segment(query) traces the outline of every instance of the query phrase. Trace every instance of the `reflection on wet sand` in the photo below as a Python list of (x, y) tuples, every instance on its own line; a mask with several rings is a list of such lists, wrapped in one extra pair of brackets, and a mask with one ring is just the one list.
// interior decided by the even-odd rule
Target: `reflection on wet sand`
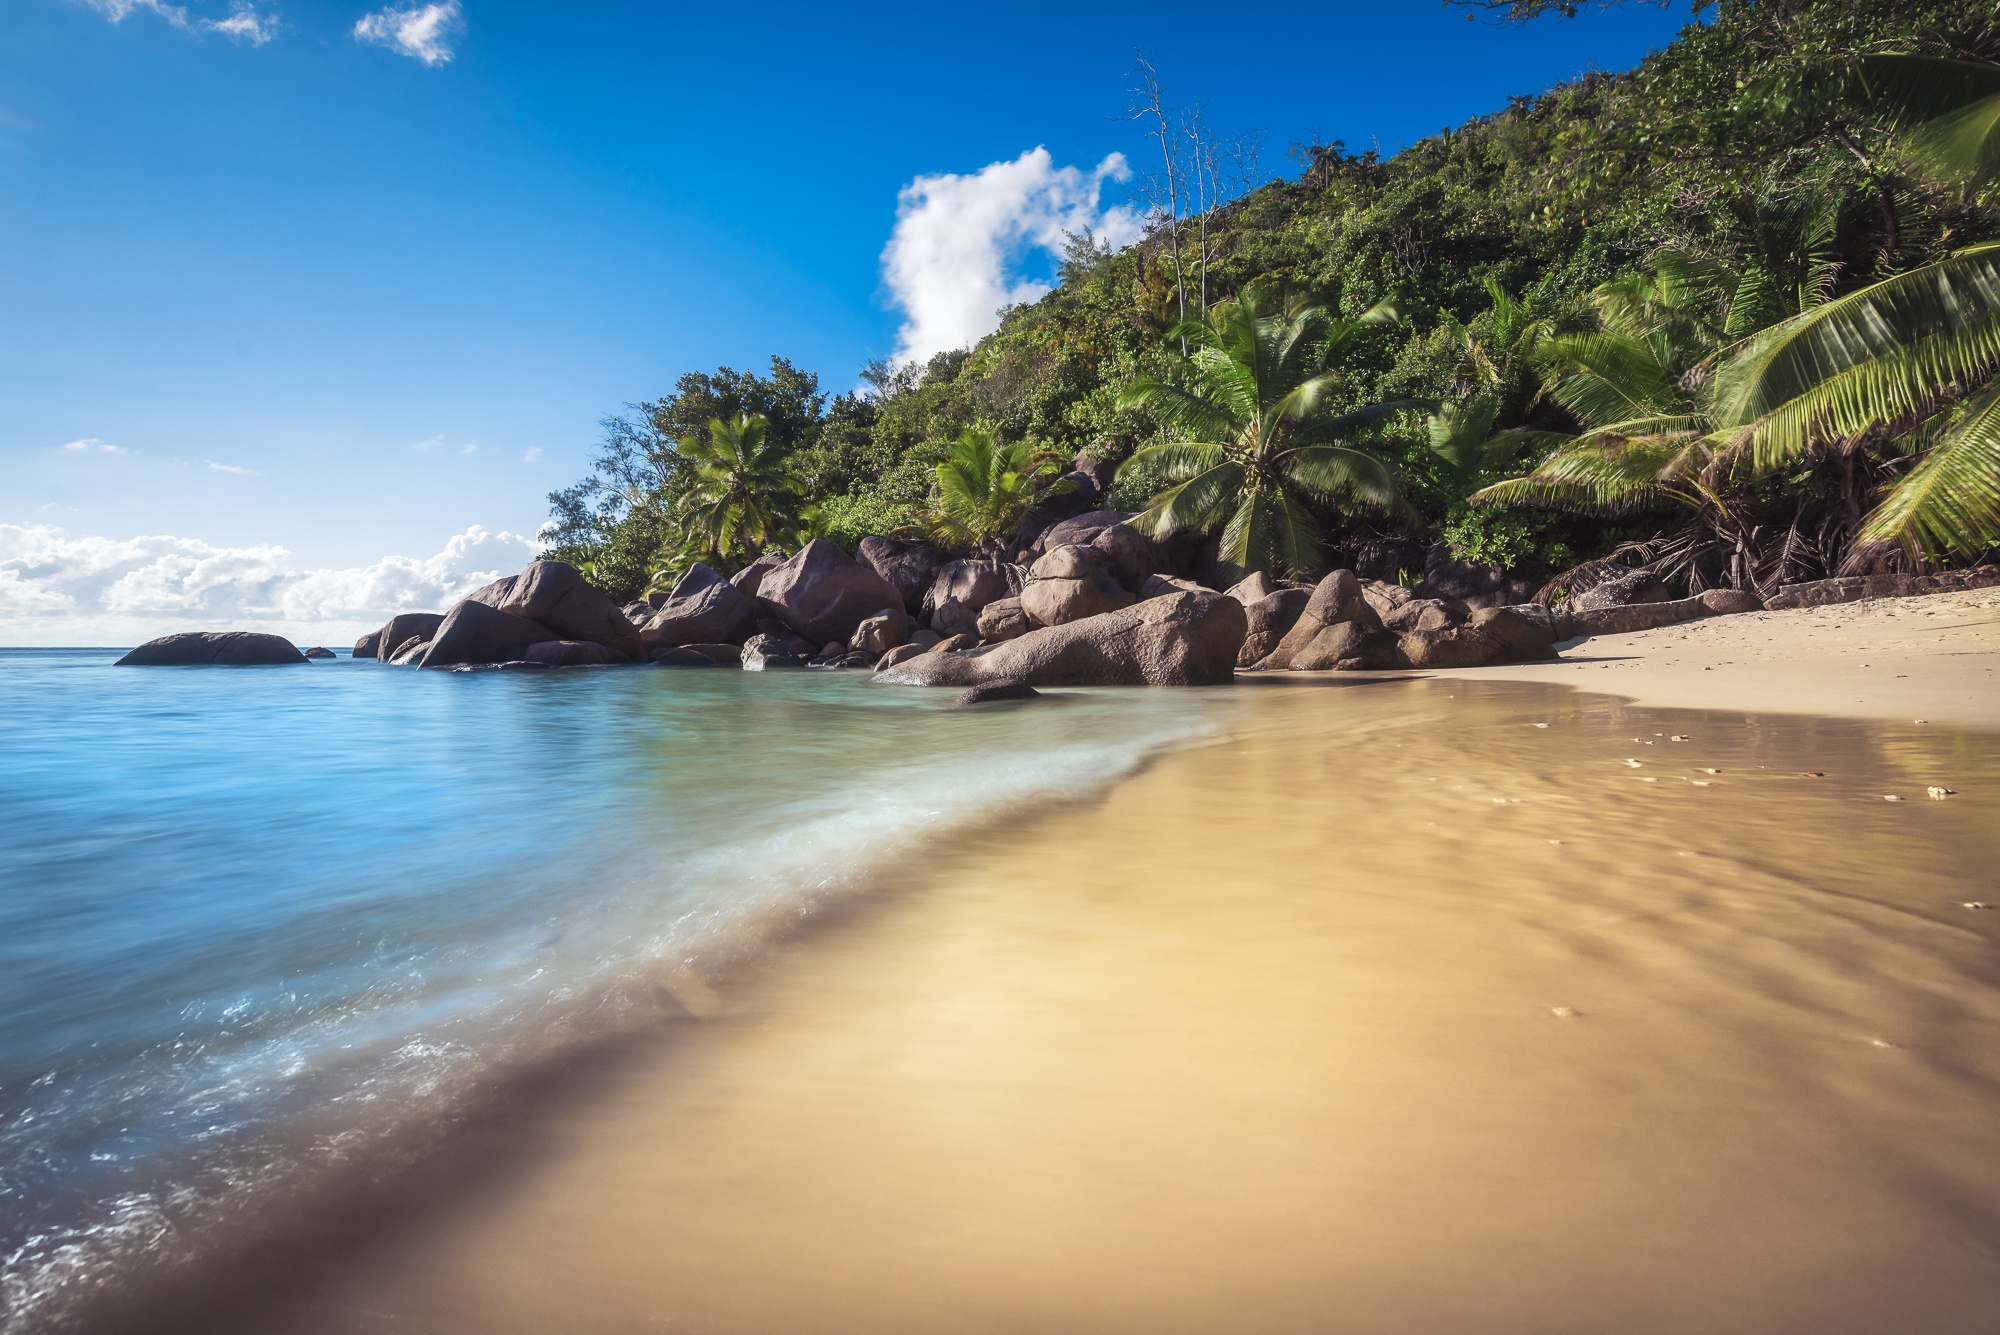
[(756, 977), (721, 988), (722, 1008), (539, 1128), (535, 1155), (496, 1166), (493, 1183), (346, 1259), (266, 1328), (298, 1332), (1516, 1332), (1987, 1332), (2000, 1308), (2000, 1042), (1995, 913), (1961, 907), (1998, 895), (2000, 737), (1815, 719), (1647, 711), (1549, 686), (1419, 682), (1246, 690), (1247, 729), (1227, 742), (1167, 758), (1093, 803), (965, 838), (905, 889), (794, 943)]

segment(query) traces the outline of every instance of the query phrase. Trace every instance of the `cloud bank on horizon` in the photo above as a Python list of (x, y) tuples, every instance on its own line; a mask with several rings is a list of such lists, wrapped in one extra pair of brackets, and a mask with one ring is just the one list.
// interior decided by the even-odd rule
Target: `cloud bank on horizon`
[(388, 555), (369, 565), (344, 569), (295, 570), (283, 546), (229, 548), (174, 536), (142, 536), (125, 540), (76, 535), (54, 526), (0, 524), (0, 643), (15, 645), (132, 645), (176, 631), (256, 629), (291, 635), (295, 642), (351, 639), (402, 611), (440, 611), (483, 584), (518, 571), (539, 553), (532, 538), (474, 525), (427, 559)]
[(1065, 234), (1089, 229), (1117, 249), (1136, 241), (1143, 231), (1143, 216), (1127, 205), (1101, 206), (1104, 183), (1126, 181), (1131, 174), (1123, 154), (1112, 152), (1088, 173), (1073, 167), (1056, 168), (1046, 147), (1036, 147), (1010, 162), (995, 162), (972, 174), (920, 175), (899, 193), (896, 226), (882, 256), (884, 281), (894, 303), (906, 313), (893, 359), (898, 364), (926, 359), (940, 351), (968, 347), (996, 327), (1004, 307), (1036, 300), (1051, 290), (1048, 283), (1011, 277), (1023, 255), (1037, 248), (1059, 255)]

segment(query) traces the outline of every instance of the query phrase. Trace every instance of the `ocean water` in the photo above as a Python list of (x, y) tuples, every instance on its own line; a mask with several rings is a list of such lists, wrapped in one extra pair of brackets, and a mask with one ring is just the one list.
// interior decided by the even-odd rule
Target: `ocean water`
[(955, 839), (1040, 803), (1090, 796), (1155, 752), (1217, 734), (1241, 699), (1239, 692), (1062, 691), (1034, 707), (952, 712), (949, 692), (873, 686), (865, 674), (639, 670), (426, 673), (340, 658), (300, 668), (114, 668), (115, 650), (0, 650), (0, 1331), (70, 1329), (105, 1291), (195, 1262), (260, 1210), (308, 1210), (321, 1183), (387, 1172), (422, 1152), (485, 1084), (656, 1016), (703, 1009), (711, 980), (829, 902), (920, 866)]

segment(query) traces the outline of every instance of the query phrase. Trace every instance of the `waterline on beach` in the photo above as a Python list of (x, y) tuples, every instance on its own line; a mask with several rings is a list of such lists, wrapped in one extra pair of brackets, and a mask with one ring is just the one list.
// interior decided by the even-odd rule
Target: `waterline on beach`
[(1971, 909), (2000, 849), (2000, 739), (1985, 733), (1759, 715), (1652, 711), (1552, 687), (1408, 681), (1243, 688), (1228, 740), (1162, 757), (1104, 799), (986, 832), (829, 930), (809, 934), (586, 1099), (542, 1117), (457, 1200), (407, 1201), (280, 1320), (273, 1292), (238, 1294), (244, 1329), (322, 1335), (392, 1328), (444, 1335), (545, 1330), (1112, 1331), (1596, 1332), (1983, 1331), (2000, 1299), (2000, 1132), (1995, 1129), (1998, 913)]

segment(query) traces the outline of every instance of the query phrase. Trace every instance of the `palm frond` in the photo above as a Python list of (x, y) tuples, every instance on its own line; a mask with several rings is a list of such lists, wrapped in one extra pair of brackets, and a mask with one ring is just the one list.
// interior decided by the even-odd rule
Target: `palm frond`
[(1384, 459), (1364, 450), (1345, 445), (1313, 445), (1288, 451), (1277, 461), (1285, 477), (1311, 494), (1329, 498), (1347, 495), (1379, 508), (1389, 508), (1395, 504), (1398, 494), (1394, 471)]
[(1898, 546), (1919, 556), (1974, 555), (2000, 543), (2000, 383), (1994, 384), (1964, 406), (1963, 416), (1941, 434), (1915, 469), (1891, 490), (1885, 501), (1865, 520), (1855, 556), (1865, 558), (1888, 546)]
[(1154, 496), (1144, 512), (1128, 522), (1133, 527), (1156, 538), (1165, 538), (1177, 531), (1207, 532), (1220, 523), (1243, 486), (1247, 470), (1240, 464), (1226, 461)]

